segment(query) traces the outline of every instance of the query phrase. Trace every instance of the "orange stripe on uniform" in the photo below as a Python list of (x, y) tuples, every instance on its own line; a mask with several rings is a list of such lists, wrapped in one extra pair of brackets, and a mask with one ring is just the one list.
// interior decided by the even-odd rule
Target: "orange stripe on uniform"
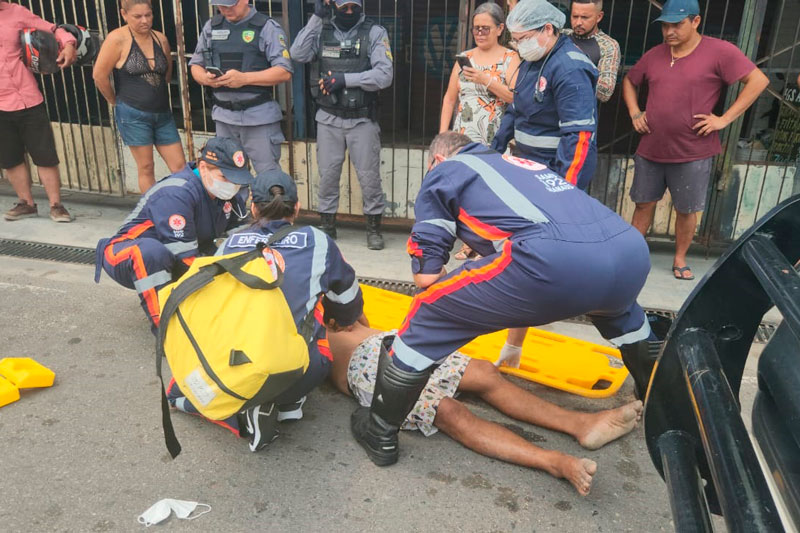
[(397, 335), (402, 335), (406, 330), (411, 319), (422, 304), (431, 304), (442, 297), (450, 294), (469, 284), (476, 284), (490, 280), (502, 272), (511, 262), (511, 241), (506, 240), (503, 244), (503, 248), (501, 254), (491, 262), (479, 268), (462, 270), (458, 275), (433, 284), (421, 293), (414, 297), (411, 307)]
[(317, 340), (317, 347), (320, 353), (327, 358), (332, 361), (333, 357), (329, 346), (329, 342), (326, 338)]
[(578, 177), (583, 166), (589, 150), (589, 144), (591, 137), (591, 132), (579, 132), (579, 137), (572, 163), (566, 173), (565, 180), (571, 184), (576, 185), (578, 180)]
[(464, 223), (467, 227), (477, 235), (487, 240), (493, 241), (506, 239), (511, 236), (511, 233), (500, 230), (500, 229), (485, 223), (470, 215), (462, 208), (460, 208), (458, 219)]

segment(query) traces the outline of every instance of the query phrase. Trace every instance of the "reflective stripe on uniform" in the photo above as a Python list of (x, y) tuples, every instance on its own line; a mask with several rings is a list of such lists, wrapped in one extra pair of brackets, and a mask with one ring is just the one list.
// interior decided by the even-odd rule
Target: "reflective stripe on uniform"
[(546, 223), (550, 220), (514, 187), (496, 170), (482, 159), (473, 155), (461, 154), (451, 158), (450, 161), (458, 161), (466, 165), (478, 174), (497, 197), (516, 214), (534, 223)]
[(350, 287), (339, 295), (331, 291), (326, 292), (326, 297), (333, 302), (339, 304), (347, 304), (353, 301), (356, 297), (358, 293), (359, 289), (359, 284), (357, 278)]
[(157, 191), (164, 188), (173, 186), (178, 187), (184, 186), (187, 182), (187, 180), (180, 178), (169, 177), (158, 182), (148, 190), (145, 194), (139, 201), (134, 209), (123, 222), (123, 227), (137, 218), (143, 209), (150, 197)]
[(162, 270), (151, 274), (144, 278), (135, 280), (133, 284), (137, 292), (141, 294), (148, 290), (153, 289), (161, 285), (168, 283), (172, 280), (172, 275), (165, 270)]
[(560, 141), (560, 137), (550, 136), (536, 136), (529, 134), (515, 128), (514, 135), (514, 139), (526, 145), (534, 148), (557, 149)]
[(585, 54), (581, 52), (571, 51), (567, 52), (567, 56), (574, 60), (581, 61), (586, 63), (592, 66), (592, 68), (596, 70), (595, 66), (589, 58)]
[(198, 240), (193, 240), (195, 241), (187, 242), (179, 241), (167, 243), (163, 244), (169, 251), (175, 255), (178, 255), (184, 252), (195, 250), (198, 248)]
[(646, 317), (641, 327), (635, 331), (627, 333), (621, 336), (611, 339), (606, 339), (613, 344), (618, 347), (626, 344), (630, 344), (644, 340), (647, 340), (650, 336), (651, 330), (648, 319)]
[(309, 285), (309, 299), (306, 305), (306, 313), (310, 312), (318, 302), (319, 295), (322, 291), (321, 284), (321, 278), (325, 271), (328, 249), (327, 235), (317, 228), (309, 227), (314, 236), (314, 247), (310, 272)]
[(565, 122), (559, 121), (559, 126), (560, 128), (576, 126), (588, 126), (595, 125), (595, 120), (593, 116), (592, 118), (588, 119), (576, 120)]
[(431, 219), (427, 220), (421, 221), (416, 222), (419, 224), (421, 223), (428, 224), (442, 228), (446, 230), (450, 235), (455, 236), (456, 234), (456, 225), (454, 221), (443, 219)]
[(436, 363), (436, 361), (434, 361), (406, 345), (399, 336), (396, 335), (391, 349), (395, 357), (396, 357), (403, 363), (413, 368), (418, 371), (422, 371)]

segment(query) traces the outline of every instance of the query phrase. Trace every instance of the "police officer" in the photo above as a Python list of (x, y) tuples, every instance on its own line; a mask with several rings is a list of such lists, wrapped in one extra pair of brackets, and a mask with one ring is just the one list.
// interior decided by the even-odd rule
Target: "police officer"
[(509, 106), (491, 146), (499, 152), (504, 152), (511, 138), (515, 139), (517, 155), (545, 164), (571, 184), (585, 190), (593, 176), (596, 165), (596, 112), (595, 87), (597, 80), (597, 70), (589, 58), (574, 45), (569, 37), (560, 34), (566, 19), (565, 15), (546, 0), (521, 0), (508, 16), (507, 25), (523, 60), (513, 84), (515, 93), (513, 104)]
[(198, 162), (189, 162), (184, 169), (159, 181), (145, 194), (114, 236), (99, 240), (96, 250), (96, 265), (95, 282), (99, 281), (101, 267), (118, 283), (137, 292), (154, 332), (158, 327), (160, 312), (157, 292), (161, 287), (184, 274), (196, 256), (214, 254), (214, 239), (223, 235), (227, 230), (239, 225), (246, 215), (245, 207), (246, 195), (239, 191), (249, 186), (253, 178), (248, 168), (249, 160), (239, 143), (231, 138), (211, 138), (202, 149)]
[(336, 236), (335, 223), (339, 197), (339, 181), (347, 147), (362, 189), (363, 211), (367, 220), (367, 244), (369, 249), (380, 250), (385, 246), (380, 230), (384, 203), (380, 174), (380, 130), (377, 120), (377, 92), (391, 85), (393, 78), (393, 59), (386, 30), (364, 17), (361, 0), (336, 0), (333, 18), (328, 19), (328, 0), (316, 0), (316, 8), (308, 23), (298, 34), (291, 48), (293, 60), (303, 63), (313, 62), (311, 68), (311, 90), (317, 106), (317, 156), (320, 173), (320, 184), (318, 194), (318, 210), (321, 216), (321, 228), (335, 240)]
[(213, 102), (212, 117), (215, 121), (217, 136), (237, 139), (251, 158), (256, 172), (278, 168), (282, 143), (285, 139), (280, 126), (282, 115), (280, 107), (273, 97), (273, 87), (290, 80), (293, 69), (284, 32), (277, 22), (249, 5), (249, 0), (211, 0), (210, 4), (218, 6), (219, 12), (204, 25), (194, 53), (190, 61), (192, 77), (200, 84), (212, 88)]
[[(299, 333), (310, 324), (312, 332), (308, 337), (309, 366), (301, 380), (275, 398), (275, 405), (261, 405), (224, 421), (220, 424), (240, 436), (249, 438), (251, 451), (255, 452), (267, 445), (278, 436), (278, 421), (302, 419), (302, 405), (307, 394), (327, 377), (332, 365), (332, 355), (328, 344), (325, 324), (334, 329), (347, 328), (363, 317), (363, 297), (353, 269), (344, 259), (335, 242), (319, 229), (306, 226), (296, 228), (269, 248), (275, 263), (282, 266), (284, 273), (281, 289), (290, 308)], [(230, 236), (220, 248), (218, 254), (227, 254), (252, 250), (260, 243), (265, 242), (276, 232), (283, 231), (295, 221), (300, 209), (296, 186), (291, 177), (278, 169), (258, 174), (252, 186), (252, 213), (256, 222), (250, 227)], [(175, 383), (171, 381), (167, 395), (172, 405), (180, 410), (194, 414), (199, 413), (184, 396)]]
[[(354, 413), (351, 422), (353, 434), (376, 464), (387, 465), (397, 461), (397, 431), (425, 385), (432, 367), (475, 337), (509, 327), (537, 326), (586, 313), (604, 338), (619, 346), (638, 386), (650, 371), (637, 363), (648, 361), (649, 339), (655, 340), (644, 312), (636, 301), (650, 268), (648, 247), (640, 234), (615, 213), (538, 162), (497, 153), (453, 131), (438, 135), (431, 144), (429, 168), (415, 204), (416, 221), (408, 245), (415, 282), (422, 290), (414, 298), (408, 314), (396, 336), (384, 344), (371, 409), (362, 408)], [(460, 239), (484, 257), (467, 263), (448, 274), (444, 268), (456, 239)]]

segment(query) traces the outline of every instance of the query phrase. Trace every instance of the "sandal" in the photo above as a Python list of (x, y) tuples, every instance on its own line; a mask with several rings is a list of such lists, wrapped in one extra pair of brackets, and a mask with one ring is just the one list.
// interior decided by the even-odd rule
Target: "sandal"
[[(683, 267), (680, 267), (673, 265), (672, 270), (675, 278), (679, 280), (693, 280), (696, 278), (691, 271), (691, 267), (687, 265)], [(686, 272), (690, 273), (688, 277), (684, 276)]]
[(454, 256), (455, 259), (460, 260), (465, 260), (471, 257), (471, 255), (475, 253), (467, 244), (463, 244), (461, 248)]

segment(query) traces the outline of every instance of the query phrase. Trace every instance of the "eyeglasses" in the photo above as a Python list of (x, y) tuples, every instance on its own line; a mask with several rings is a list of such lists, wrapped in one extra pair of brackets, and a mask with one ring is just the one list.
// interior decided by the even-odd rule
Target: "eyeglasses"
[(473, 35), (488, 35), (494, 28), (491, 26), (473, 26), (472, 31)]
[(539, 29), (535, 29), (524, 33), (528, 34), (518, 40), (513, 38), (509, 39), (508, 44), (512, 49), (517, 50), (520, 42), (526, 40), (537, 37), (543, 30)]

